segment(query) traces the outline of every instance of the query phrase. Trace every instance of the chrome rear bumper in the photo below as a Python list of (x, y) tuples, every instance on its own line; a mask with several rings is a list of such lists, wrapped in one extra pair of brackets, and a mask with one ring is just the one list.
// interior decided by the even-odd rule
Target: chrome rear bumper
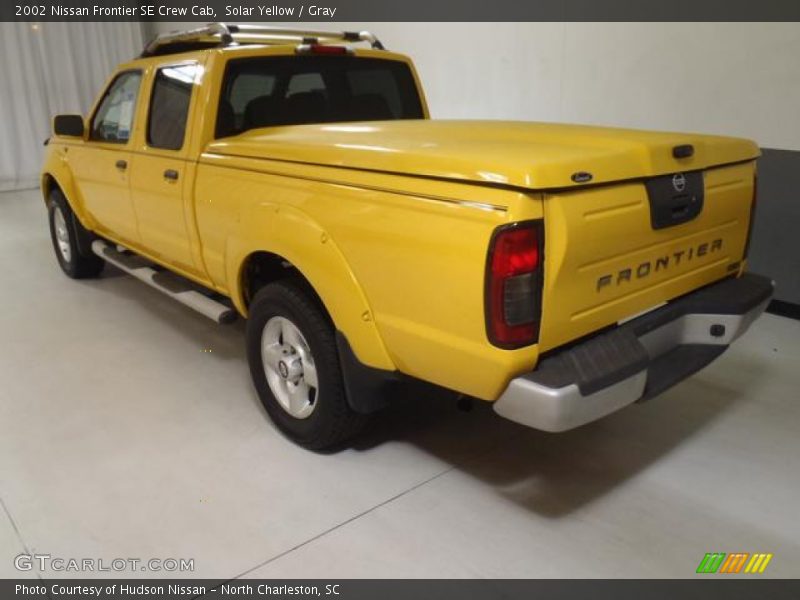
[(536, 370), (512, 380), (505, 391), (494, 404), (495, 411), (501, 416), (534, 428), (552, 432), (565, 431), (598, 419), (637, 401), (657, 395), (709, 364), (743, 333), (764, 310), (772, 297), (773, 281), (757, 275), (747, 274), (737, 279), (728, 279), (689, 294), (612, 330), (542, 359)]

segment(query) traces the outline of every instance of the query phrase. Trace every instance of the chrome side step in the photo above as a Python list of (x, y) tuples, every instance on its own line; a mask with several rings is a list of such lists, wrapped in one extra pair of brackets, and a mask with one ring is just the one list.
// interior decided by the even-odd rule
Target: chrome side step
[(101, 240), (93, 240), (92, 245), (92, 251), (100, 258), (176, 300), (220, 324), (227, 324), (236, 320), (237, 314), (234, 309), (207, 296), (197, 291), (186, 281), (168, 271), (158, 271), (153, 268), (143, 259), (134, 254), (126, 254), (121, 246), (114, 247)]

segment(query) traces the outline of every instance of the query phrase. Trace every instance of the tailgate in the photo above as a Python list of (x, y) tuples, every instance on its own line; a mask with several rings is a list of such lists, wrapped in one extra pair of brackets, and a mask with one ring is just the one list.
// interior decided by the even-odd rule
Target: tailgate
[(540, 349), (545, 351), (613, 324), (739, 271), (746, 244), (754, 186), (755, 162), (744, 163), (635, 181), (545, 194), (545, 262)]

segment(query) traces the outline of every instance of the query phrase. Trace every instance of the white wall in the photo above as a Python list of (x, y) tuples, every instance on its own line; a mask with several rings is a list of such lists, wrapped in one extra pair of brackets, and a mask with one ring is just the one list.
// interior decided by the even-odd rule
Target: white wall
[(24, 189), (37, 186), (44, 152), (43, 142), (51, 133), (52, 116), (61, 113), (86, 112), (105, 81), (119, 62), (127, 60), (142, 47), (142, 30), (137, 23), (65, 22), (27, 23), (2, 22), (0, 26), (0, 133), (0, 190)]
[[(765, 147), (800, 150), (800, 24), (792, 23), (324, 23), (304, 26), (373, 30), (390, 49), (410, 55), (416, 61), (434, 118), (485, 118), (560, 121), (739, 135), (752, 138)], [(197, 25), (176, 23), (154, 23), (155, 33)]]

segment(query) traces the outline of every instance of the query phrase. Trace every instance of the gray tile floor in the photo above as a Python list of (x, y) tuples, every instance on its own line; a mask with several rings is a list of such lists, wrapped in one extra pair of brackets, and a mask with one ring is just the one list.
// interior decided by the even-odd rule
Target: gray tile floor
[[(466, 414), (448, 400), (422, 390), (410, 390), (405, 401), (377, 419), (370, 433), (353, 448), (326, 457), (306, 452), (283, 439), (271, 425), (251, 388), (244, 354), (242, 324), (219, 327), (138, 282), (110, 269), (102, 279), (75, 283), (61, 274), (51, 252), (44, 209), (36, 191), (0, 194), (0, 494), (0, 577), (16, 576), (12, 558), (24, 550), (66, 558), (194, 558), (196, 577), (690, 577), (706, 551), (774, 552), (767, 576), (800, 577), (800, 392), (800, 323), (768, 314), (714, 365), (652, 402), (630, 408), (593, 425), (561, 435), (538, 433), (497, 418), (485, 404)], [(47, 578), (74, 573), (27, 573)]]

